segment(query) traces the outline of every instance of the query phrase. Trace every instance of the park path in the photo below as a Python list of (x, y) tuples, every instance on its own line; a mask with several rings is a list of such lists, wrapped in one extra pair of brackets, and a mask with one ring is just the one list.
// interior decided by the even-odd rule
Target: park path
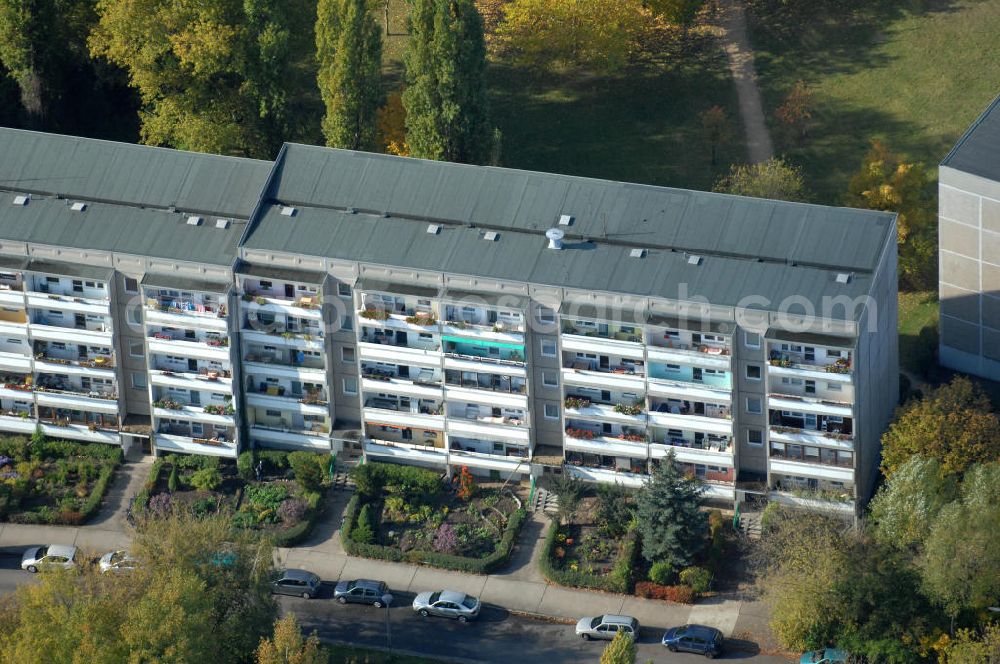
[(742, 0), (718, 0), (720, 36), (721, 44), (727, 56), (731, 73), (737, 90), (739, 110), (746, 137), (748, 159), (752, 163), (765, 161), (773, 157), (773, 147), (769, 131), (766, 123), (760, 91), (757, 82), (753, 51), (748, 35), (745, 6)]

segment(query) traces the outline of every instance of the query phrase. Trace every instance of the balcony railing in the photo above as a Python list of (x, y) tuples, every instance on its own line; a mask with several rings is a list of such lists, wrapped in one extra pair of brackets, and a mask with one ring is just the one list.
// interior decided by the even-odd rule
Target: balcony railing
[(645, 374), (645, 364), (641, 361), (633, 363), (623, 363), (604, 366), (594, 360), (578, 358), (572, 358), (563, 362), (563, 368), (598, 373), (618, 374), (633, 377), (643, 377)]
[(561, 329), (562, 333), (580, 336), (638, 343), (642, 343), (642, 334), (638, 332), (631, 333), (609, 329), (607, 333), (602, 334), (595, 328), (587, 326), (578, 326), (568, 321), (563, 321)]
[(316, 434), (329, 434), (330, 428), (329, 424), (315, 423), (303, 423), (302, 427), (286, 426), (276, 426), (257, 423), (253, 423), (251, 428), (284, 433), (305, 435)]
[(150, 367), (154, 371), (158, 371), (165, 376), (174, 376), (188, 378), (188, 377), (201, 380), (210, 381), (214, 381), (220, 378), (231, 378), (232, 374), (230, 370), (201, 368), (197, 371), (188, 371), (173, 369), (162, 369), (156, 366)]
[(415, 408), (412, 405), (404, 409), (400, 406), (399, 402), (389, 399), (378, 397), (365, 399), (364, 407), (399, 412), (403, 414), (426, 415), (441, 416), (444, 412), (444, 403), (436, 404), (432, 407), (421, 405)]
[(247, 353), (243, 359), (248, 362), (279, 365), (294, 368), (321, 369), (325, 369), (325, 363), (322, 358), (305, 358), (301, 361), (293, 361), (290, 357), (289, 359), (279, 358), (269, 355), (253, 353)]
[(98, 356), (91, 359), (84, 359), (72, 360), (50, 356), (43, 352), (35, 353), (35, 359), (53, 364), (72, 366), (76, 366), (86, 368), (103, 368), (110, 369), (115, 366), (113, 356)]
[(729, 408), (723, 407), (703, 407), (700, 413), (693, 405), (688, 407), (682, 405), (680, 406), (664, 403), (659, 404), (651, 405), (650, 413), (654, 413), (681, 415), (688, 415), (700, 417), (706, 417), (716, 419), (731, 420), (731, 412)]
[(509, 359), (505, 359), (488, 355), (473, 355), (445, 350), (444, 355), (451, 358), (499, 365), (504, 366), (515, 366), (520, 367), (524, 366), (524, 360), (522, 355), (512, 353)]
[(814, 360), (806, 360), (803, 354), (775, 351), (770, 351), (769, 356), (769, 362), (771, 366), (787, 368), (794, 368), (812, 371), (824, 371), (828, 373), (845, 374), (851, 373), (852, 363), (849, 358), (838, 358), (830, 362), (824, 363)]
[(680, 448), (710, 451), (710, 452), (731, 453), (733, 450), (733, 439), (729, 438), (725, 440), (705, 440), (698, 442), (681, 438), (665, 438), (661, 440), (653, 440), (653, 443)]
[(463, 380), (446, 379), (446, 385), (455, 387), (459, 387), (469, 389), (486, 390), (500, 393), (517, 394), (525, 394), (527, 390), (526, 384), (514, 385), (507, 381), (506, 383), (502, 380), (497, 383), (490, 382), (485, 384), (477, 380)]
[(435, 379), (433, 371), (429, 369), (425, 369), (418, 371), (413, 375), (405, 377), (378, 370), (370, 370), (362, 369), (362, 378), (378, 381), (388, 382), (393, 381), (403, 381), (422, 386), (435, 387), (440, 387), (441, 383), (441, 378), (439, 374)]
[(287, 391), (281, 386), (272, 386), (263, 390), (249, 386), (246, 393), (294, 400), (305, 405), (315, 405), (324, 406), (329, 403), (322, 393), (295, 392)]
[(116, 392), (105, 392), (93, 390), (85, 390), (82, 388), (56, 388), (39, 385), (35, 386), (35, 392), (40, 393), (47, 393), (106, 400), (115, 401), (119, 398)]
[(168, 333), (160, 332), (156, 332), (149, 335), (149, 338), (164, 341), (171, 341), (186, 342), (204, 344), (211, 347), (225, 348), (230, 346), (230, 341), (228, 337), (214, 338), (210, 337), (201, 339), (195, 338), (191, 338), (184, 336), (174, 336)]
[(251, 289), (242, 293), (241, 298), (244, 302), (253, 302), (258, 305), (262, 306), (273, 303), (292, 306), (308, 310), (317, 309), (321, 308), (322, 300), (321, 295), (317, 293), (306, 295), (302, 295), (291, 297), (287, 297), (278, 293), (267, 292), (259, 293)]
[(523, 427), (526, 423), (526, 417), (513, 417), (482, 415), (481, 414), (473, 415), (458, 409), (453, 411), (449, 411), (447, 415), (449, 419), (456, 419), (474, 422), (479, 424)]
[(440, 350), (440, 342), (411, 344), (411, 343), (403, 343), (397, 342), (393, 336), (385, 335), (375, 335), (364, 333), (359, 340), (364, 343), (392, 346), (392, 347), (409, 348), (416, 350), (429, 351), (434, 352)]
[(208, 316), (222, 318), (227, 317), (227, 308), (225, 304), (213, 305), (207, 305), (188, 300), (184, 300), (177, 298), (159, 298), (151, 297), (146, 299), (145, 309), (177, 314), (187, 315)]
[(822, 450), (820, 456), (806, 456), (802, 453), (790, 453), (787, 449), (783, 451), (772, 448), (770, 451), (770, 457), (783, 460), (797, 462), (844, 468), (854, 468), (853, 459), (847, 460), (842, 460), (836, 455), (822, 455), (826, 450)]

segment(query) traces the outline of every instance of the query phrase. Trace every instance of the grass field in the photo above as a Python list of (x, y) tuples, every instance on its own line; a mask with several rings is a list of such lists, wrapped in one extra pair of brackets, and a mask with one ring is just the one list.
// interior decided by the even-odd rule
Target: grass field
[(899, 349), (901, 369), (923, 378), (932, 377), (935, 372), (935, 353), (938, 341), (938, 315), (939, 311), (937, 293), (925, 291), (921, 292), (899, 293)]
[[(490, 63), (489, 82), (493, 121), (503, 132), (501, 162), (502, 166), (667, 186), (709, 189), (733, 162), (744, 161), (743, 137), (736, 108), (736, 97), (722, 51), (709, 35), (691, 36), (685, 52), (658, 53), (613, 76), (601, 76), (585, 71), (556, 72), (529, 70), (494, 61)], [(400, 85), (408, 6), (404, 0), (390, 0), (389, 35), (385, 41), (383, 63), (391, 85)], [(715, 104), (725, 108), (732, 127), (731, 136), (720, 148), (716, 167), (711, 165), (710, 150), (701, 127), (699, 114)]]
[(883, 137), (891, 148), (927, 165), (930, 177), (935, 177), (937, 165), (957, 139), (1000, 90), (1000, 2), (993, 0), (933, 0), (905, 2), (889, 0), (828, 0), (800, 3), (807, 10), (791, 14), (774, 0), (751, 0), (751, 31), (760, 83), (769, 115), (796, 81), (801, 78), (815, 94), (814, 116), (807, 137), (798, 145), (783, 133), (771, 116), (777, 149), (803, 168), (817, 202), (840, 203), (851, 175), (857, 170), (870, 138)]

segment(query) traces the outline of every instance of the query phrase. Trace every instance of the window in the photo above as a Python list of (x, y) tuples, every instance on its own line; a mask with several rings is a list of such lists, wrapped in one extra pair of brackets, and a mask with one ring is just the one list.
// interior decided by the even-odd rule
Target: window
[(543, 357), (555, 357), (557, 353), (557, 348), (555, 340), (551, 339), (540, 339), (540, 352)]
[(748, 445), (758, 447), (763, 445), (763, 435), (762, 430), (758, 429), (747, 429), (747, 441)]
[(126, 292), (131, 293), (138, 293), (138, 283), (136, 279), (132, 278), (126, 277), (124, 281), (125, 287)]
[(131, 384), (134, 389), (145, 389), (147, 385), (146, 375), (142, 373), (135, 373), (131, 375)]
[(129, 353), (131, 357), (135, 358), (139, 358), (143, 357), (144, 353), (144, 347), (142, 342), (129, 342)]
[(355, 362), (355, 349), (352, 347), (345, 347), (341, 349), (342, 362), (352, 363)]
[(281, 411), (279, 410), (266, 409), (265, 413), (267, 417), (277, 418), (281, 418)]
[(73, 292), (78, 293), (83, 293), (83, 282), (80, 280), (72, 280), (72, 288)]
[(745, 375), (748, 380), (757, 381), (761, 380), (761, 366), (753, 364), (747, 364), (745, 370)]
[(538, 308), (536, 315), (538, 322), (544, 324), (551, 324), (555, 322), (555, 312), (550, 308), (542, 306)]
[(828, 390), (834, 392), (838, 392), (842, 391), (842, 385), (839, 383), (828, 382), (826, 385)]
[(345, 395), (357, 395), (358, 391), (358, 386), (357, 379), (353, 377), (347, 377), (343, 379), (343, 391)]
[(133, 325), (142, 325), (141, 310), (137, 307), (130, 307), (127, 311), (128, 322)]
[(744, 331), (744, 344), (747, 348), (752, 349), (759, 349), (761, 345), (761, 338), (759, 333), (755, 333), (747, 331)]
[(549, 387), (558, 387), (558, 375), (556, 372), (542, 371), (542, 382), (544, 386)]
[(760, 397), (746, 397), (746, 412), (752, 414), (762, 414), (762, 403)]
[(341, 329), (345, 331), (349, 331), (353, 329), (353, 317), (350, 315), (343, 315), (341, 318)]
[(351, 297), (352, 291), (350, 285), (343, 283), (338, 283), (338, 295), (341, 297)]
[(548, 404), (544, 404), (544, 415), (545, 419), (554, 420), (559, 418), (559, 408), (557, 404), (550, 404), (546, 403)]
[(261, 290), (270, 290), (272, 287), (272, 282), (268, 281), (261, 280), (259, 283), (259, 286)]

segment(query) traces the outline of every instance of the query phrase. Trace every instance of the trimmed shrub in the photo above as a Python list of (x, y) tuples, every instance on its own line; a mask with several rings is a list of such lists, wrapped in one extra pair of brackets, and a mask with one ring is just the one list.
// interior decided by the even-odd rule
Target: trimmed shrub
[(371, 505), (365, 504), (361, 509), (356, 527), (352, 528), (351, 539), (360, 544), (374, 544), (374, 528), (375, 524)]
[(178, 466), (173, 462), (171, 465), (171, 470), (168, 478), (167, 487), (170, 492), (176, 492), (179, 487)]
[(238, 455), (236, 463), (237, 473), (240, 478), (246, 481), (250, 481), (255, 479), (254, 467), (254, 456), (252, 451), (244, 451)]
[(709, 570), (701, 567), (690, 567), (681, 571), (679, 577), (681, 584), (688, 586), (696, 593), (706, 593), (710, 588), (713, 576)]
[(315, 490), (319, 488), (323, 479), (323, 469), (321, 466), (321, 456), (314, 453), (302, 451), (295, 451), (288, 455), (288, 460), (296, 479), (305, 490)]
[(669, 585), (674, 581), (676, 574), (676, 568), (672, 561), (665, 560), (654, 563), (650, 568), (648, 576), (653, 583), (663, 586)]
[(115, 470), (115, 465), (112, 463), (105, 463), (101, 470), (89, 496), (83, 504), (80, 511), (81, 515), (81, 522), (89, 518), (97, 511), (100, 505)]
[(140, 510), (145, 508), (149, 502), (160, 476), (165, 459), (163, 458), (156, 458), (151, 467), (147, 479), (142, 488), (136, 495), (135, 508)]
[(257, 450), (256, 455), (257, 459), (262, 461), (276, 470), (282, 470), (288, 468), (288, 461), (289, 453), (281, 450)]
[(600, 659), (600, 664), (634, 664), (636, 657), (636, 646), (634, 638), (631, 634), (623, 631), (617, 633), (613, 639), (605, 648)]
[(218, 487), (222, 482), (221, 472), (215, 468), (209, 468), (205, 467), (195, 472), (190, 479), (190, 483), (195, 489), (203, 491), (212, 491)]
[(661, 585), (649, 582), (640, 582), (636, 584), (635, 593), (640, 597), (651, 599), (663, 600), (685, 604), (690, 604), (694, 603), (695, 593), (691, 587), (684, 585)]

